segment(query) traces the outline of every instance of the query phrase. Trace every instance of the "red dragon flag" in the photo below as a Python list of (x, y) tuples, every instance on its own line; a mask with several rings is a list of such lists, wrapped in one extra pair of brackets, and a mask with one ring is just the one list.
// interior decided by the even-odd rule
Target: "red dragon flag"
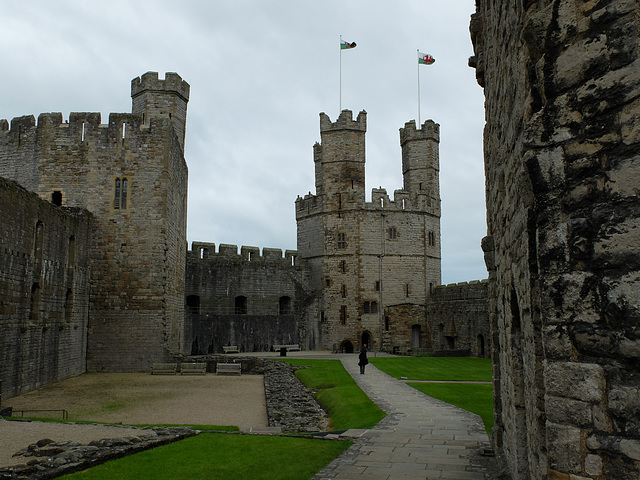
[(428, 54), (418, 52), (418, 63), (420, 64), (431, 65), (436, 62), (435, 61), (434, 57)]
[(351, 43), (341, 40), (340, 43), (340, 49), (342, 50), (347, 49), (351, 49), (357, 47), (356, 42), (351, 42)]

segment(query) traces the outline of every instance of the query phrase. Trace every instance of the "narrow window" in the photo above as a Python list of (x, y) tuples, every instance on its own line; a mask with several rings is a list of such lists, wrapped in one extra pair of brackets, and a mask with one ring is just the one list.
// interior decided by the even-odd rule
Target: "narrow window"
[(409, 284), (405, 284), (404, 287), (404, 289), (405, 297), (409, 297), (410, 293), (410, 289)]
[(127, 209), (127, 198), (128, 180), (125, 178), (115, 178), (114, 195), (114, 209)]
[(346, 262), (347, 261), (343, 260), (341, 262), (341, 271), (342, 273), (346, 273)]
[(36, 224), (35, 238), (34, 245), (34, 257), (35, 262), (42, 262), (43, 258), (44, 234), (44, 226), (43, 222), (39, 221)]
[(389, 239), (391, 240), (395, 240), (397, 237), (397, 231), (395, 227), (391, 227), (390, 229), (389, 227)]
[(340, 317), (340, 322), (342, 325), (346, 324), (347, 312), (347, 307), (345, 306), (341, 306)]
[(34, 282), (31, 289), (30, 308), (30, 312), (29, 319), (32, 321), (38, 321), (40, 318), (40, 287), (38, 283)]
[(375, 284), (375, 291), (380, 291), (380, 281), (376, 281)]
[(389, 317), (387, 316), (385, 316), (385, 331), (389, 331), (390, 325)]
[(331, 286), (331, 282), (330, 278), (326, 278), (325, 281), (325, 283), (326, 287), (330, 287)]
[(128, 182), (126, 178), (125, 177), (122, 181), (122, 189), (121, 204), (121, 208), (126, 210), (127, 206), (127, 186)]
[(370, 312), (370, 302), (366, 301), (363, 306), (363, 313), (365, 314), (369, 314)]
[(75, 265), (76, 247), (76, 242), (75, 237), (76, 236), (72, 235), (69, 237), (68, 254), (68, 267), (74, 267)]
[(341, 293), (343, 298), (346, 298), (347, 296), (347, 288), (345, 284), (343, 284), (341, 288)]
[(377, 303), (376, 301), (372, 301), (371, 304), (371, 308), (370, 313), (375, 314), (373, 313), (378, 313), (378, 308)]
[(325, 313), (326, 312), (322, 311), (320, 313), (320, 323), (325, 323)]
[(338, 249), (345, 249), (346, 247), (346, 234), (341, 232), (337, 234), (337, 245)]
[(73, 294), (72, 289), (68, 289), (66, 293), (65, 300), (64, 308), (65, 312), (65, 322), (67, 323), (71, 323), (73, 316)]
[(81, 135), (81, 142), (84, 142), (85, 140), (85, 122), (82, 122)]

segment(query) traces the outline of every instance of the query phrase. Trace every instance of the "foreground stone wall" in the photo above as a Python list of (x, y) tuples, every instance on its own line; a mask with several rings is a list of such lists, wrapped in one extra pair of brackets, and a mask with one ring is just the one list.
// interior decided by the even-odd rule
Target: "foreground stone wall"
[(89, 296), (89, 254), (92, 217), (86, 210), (57, 207), (12, 182), (0, 178), (0, 215), (3, 225), (0, 236), (0, 373), (2, 396), (7, 398), (84, 372), (86, 367), (86, 345)]
[(471, 33), (476, 55), (470, 60), (486, 98), (485, 157), (488, 235), (482, 243), (490, 276), (490, 315), (494, 343), (495, 445), (506, 472), (516, 479), (570, 478), (636, 479), (640, 468), (640, 321), (640, 206), (638, 182), (640, 171), (640, 71), (639, 44), (640, 8), (636, 0), (598, 1), (556, 0), (502, 2), (478, 0), (476, 13), (471, 20)]

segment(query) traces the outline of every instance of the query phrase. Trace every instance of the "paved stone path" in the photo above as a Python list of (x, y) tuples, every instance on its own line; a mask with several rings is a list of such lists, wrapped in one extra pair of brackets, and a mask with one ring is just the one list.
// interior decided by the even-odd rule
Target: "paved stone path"
[(425, 479), (485, 480), (496, 478), (496, 469), (493, 457), (481, 456), (479, 451), (490, 444), (481, 419), (476, 415), (427, 396), (380, 371), (371, 364), (367, 366), (365, 375), (360, 375), (356, 355), (336, 355), (364, 392), (387, 413), (387, 417), (372, 429), (353, 433), (360, 434), (351, 448), (314, 476), (314, 480), (337, 479), (364, 479), (368, 480)]

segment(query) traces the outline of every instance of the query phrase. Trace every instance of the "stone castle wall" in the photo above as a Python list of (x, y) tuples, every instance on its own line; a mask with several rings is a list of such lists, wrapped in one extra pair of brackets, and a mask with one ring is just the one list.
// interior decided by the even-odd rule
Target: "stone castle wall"
[(185, 337), (185, 350), (193, 354), (222, 353), (225, 345), (237, 345), (242, 352), (269, 351), (274, 344), (299, 344), (301, 348), (309, 348), (305, 328), (307, 293), (305, 286), (307, 272), (297, 264), (297, 252), (286, 250), (283, 258), (282, 250), (264, 248), (261, 256), (259, 248), (242, 246), (239, 255), (237, 245), (220, 245), (217, 253), (215, 244), (198, 242), (193, 242), (191, 251), (187, 252), (186, 283), (186, 323), (188, 327)]
[(2, 222), (0, 256), (0, 375), (3, 398), (7, 398), (85, 372), (87, 322), (89, 307), (89, 254), (91, 239), (92, 215), (85, 210), (57, 207), (27, 191), (16, 183), (0, 178), (0, 215)]
[(470, 24), (476, 56), (471, 59), (480, 85), (484, 87), (487, 123), (484, 137), (488, 233), (482, 244), (490, 277), (490, 315), (494, 345), (495, 445), (506, 472), (516, 479), (576, 478), (607, 479), (637, 478), (640, 467), (640, 332), (640, 257), (636, 254), (640, 240), (640, 203), (638, 191), (640, 127), (640, 6), (633, 0), (583, 2), (575, 0), (496, 2), (482, 0)]
[[(168, 360), (182, 352), (184, 321), (184, 277), (186, 246), (186, 210), (187, 170), (182, 148), (184, 129), (175, 127), (185, 119), (189, 85), (174, 74), (167, 74), (166, 80), (158, 80), (158, 73), (150, 72), (131, 82), (137, 113), (111, 113), (108, 125), (102, 125), (99, 113), (71, 113), (68, 122), (63, 123), (61, 113), (40, 114), (37, 125), (33, 116), (20, 117), (9, 122), (0, 121), (0, 176), (14, 180), (44, 199), (60, 205), (84, 208), (94, 214), (90, 256), (92, 277), (87, 359), (87, 368), (91, 371), (139, 371), (148, 369), (153, 362)], [(172, 111), (166, 107), (179, 102)]]

